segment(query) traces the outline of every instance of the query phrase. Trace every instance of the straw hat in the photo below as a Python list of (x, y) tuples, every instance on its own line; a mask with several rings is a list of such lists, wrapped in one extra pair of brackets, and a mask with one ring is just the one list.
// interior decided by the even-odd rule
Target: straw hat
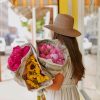
[(56, 18), (55, 19), (54, 24), (47, 25), (43, 26), (59, 34), (66, 36), (73, 37), (77, 37), (81, 35), (81, 33), (73, 28), (74, 24), (74, 18), (71, 16), (63, 14), (58, 14)]

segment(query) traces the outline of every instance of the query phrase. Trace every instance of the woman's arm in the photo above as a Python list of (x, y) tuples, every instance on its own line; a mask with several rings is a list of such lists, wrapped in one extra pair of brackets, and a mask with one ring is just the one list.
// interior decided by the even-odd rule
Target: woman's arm
[(53, 81), (53, 84), (51, 86), (47, 87), (48, 90), (52, 90), (56, 91), (60, 89), (62, 84), (64, 80), (64, 78), (63, 74), (59, 73), (55, 76), (55, 77)]

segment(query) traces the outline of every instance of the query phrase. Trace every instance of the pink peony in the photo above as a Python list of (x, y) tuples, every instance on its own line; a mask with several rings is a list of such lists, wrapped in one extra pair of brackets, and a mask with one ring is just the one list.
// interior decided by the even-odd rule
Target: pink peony
[(51, 58), (57, 60), (58, 58), (58, 54), (51, 54), (51, 56), (50, 54)]
[(11, 58), (8, 58), (8, 63), (11, 67), (12, 65), (13, 67), (14, 63)]
[(29, 46), (26, 46), (22, 48), (20, 46), (16, 46), (15, 48), (14, 46), (12, 53), (8, 59), (8, 66), (10, 70), (15, 71), (18, 69), (20, 64), (21, 64), (21, 60), (28, 52), (30, 48)]
[(54, 47), (53, 46), (48, 44), (47, 45), (47, 49), (50, 50)]
[(26, 55), (30, 48), (29, 46), (24, 46), (26, 47), (22, 48), (22, 51), (23, 57)]
[(49, 54), (44, 58), (48, 59), (51, 59), (51, 54)]
[(39, 51), (42, 52), (46, 49), (46, 45), (44, 44), (39, 46)]
[(50, 59), (54, 62), (52, 63), (60, 64), (60, 65), (64, 64), (65, 59), (64, 58), (63, 51), (60, 51), (62, 50), (58, 47), (54, 47), (53, 45), (46, 43), (40, 43), (38, 46), (39, 53), (40, 57), (47, 59)]
[(40, 57), (45, 58), (46, 58), (46, 55), (44, 54), (40, 54)]
[(17, 53), (21, 54), (22, 53), (21, 48), (20, 46), (17, 46), (13, 48), (12, 54), (19, 54)]

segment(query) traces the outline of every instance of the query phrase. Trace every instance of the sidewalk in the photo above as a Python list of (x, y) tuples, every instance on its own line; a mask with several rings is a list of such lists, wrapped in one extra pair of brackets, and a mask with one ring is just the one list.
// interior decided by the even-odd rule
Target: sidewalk
[[(27, 88), (21, 86), (14, 81), (12, 80), (8, 80), (10, 81), (1, 82), (0, 85), (0, 100), (37, 100), (36, 97), (37, 96), (36, 92), (29, 92), (27, 89)], [(81, 100), (84, 100), (81, 94), (80, 95)]]
[(100, 100), (100, 93), (97, 91), (96, 86), (96, 74), (97, 60), (97, 56), (95, 55), (87, 55), (84, 57), (84, 61), (86, 70), (85, 77), (83, 81), (83, 89), (87, 94), (91, 100)]
[(27, 88), (21, 86), (14, 81), (12, 80), (8, 81), (2, 82), (0, 84), (0, 100), (36, 100), (36, 93), (34, 92), (29, 92), (27, 89)]

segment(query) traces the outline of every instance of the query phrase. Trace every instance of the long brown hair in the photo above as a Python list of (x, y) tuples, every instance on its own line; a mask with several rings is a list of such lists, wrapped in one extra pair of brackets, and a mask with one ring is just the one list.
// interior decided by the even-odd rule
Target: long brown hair
[(73, 67), (73, 76), (71, 77), (77, 78), (79, 80), (83, 79), (81, 78), (84, 77), (84, 71), (85, 73), (84, 69), (85, 70), (82, 60), (82, 55), (79, 49), (77, 41), (75, 37), (71, 37), (65, 36), (55, 33), (54, 32), (54, 37), (52, 38), (57, 39), (59, 40), (65, 44), (69, 52), (71, 60)]

